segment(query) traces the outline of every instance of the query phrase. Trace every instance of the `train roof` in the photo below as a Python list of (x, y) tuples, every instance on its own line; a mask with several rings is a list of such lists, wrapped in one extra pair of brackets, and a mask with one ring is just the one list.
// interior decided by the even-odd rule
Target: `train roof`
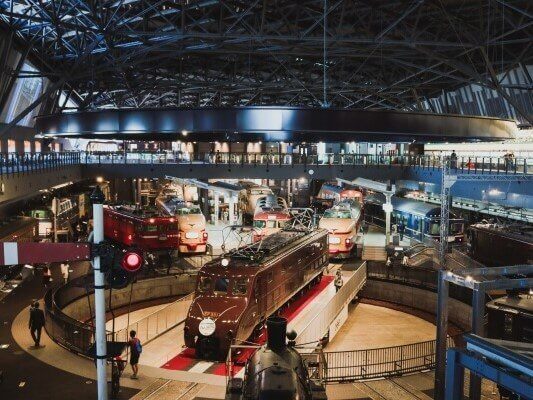
[(514, 313), (520, 313), (527, 314), (533, 317), (533, 298), (529, 296), (522, 295), (518, 296), (507, 296), (495, 299), (487, 303), (487, 308), (492, 309), (497, 309), (503, 311)]
[(520, 241), (523, 241), (533, 245), (533, 226), (528, 224), (514, 224), (506, 225), (502, 224), (482, 223), (478, 223), (470, 226), (469, 229), (475, 230), (479, 230), (489, 232), (506, 237)]
[[(247, 274), (248, 268), (260, 268), (264, 267), (277, 257), (284, 253), (288, 250), (288, 246), (295, 246), (310, 241), (318, 239), (327, 235), (327, 231), (323, 229), (317, 229), (310, 231), (284, 230), (265, 237), (261, 241), (250, 244), (231, 251), (222, 257), (205, 264), (202, 268), (202, 272), (213, 272), (218, 273), (224, 271), (225, 274), (231, 274), (236, 275)], [(221, 263), (224, 258), (229, 260), (229, 267), (223, 267)]]
[(141, 221), (147, 218), (168, 218), (168, 216), (161, 213), (161, 211), (156, 208), (138, 208), (134, 206), (130, 205), (116, 205), (114, 206), (110, 205), (103, 208), (113, 212), (131, 218)]
[(31, 217), (23, 216), (13, 216), (13, 217), (2, 219), (0, 221), (0, 239), (10, 235), (25, 227), (29, 225), (33, 225), (37, 224), (37, 219)]
[[(428, 203), (406, 198), (401, 198), (393, 195), (391, 201), (394, 210), (424, 217), (440, 217), (441, 210), (440, 206), (436, 206), (435, 204)], [(373, 193), (365, 197), (365, 202), (383, 205), (385, 201), (385, 196), (380, 193)], [(458, 218), (454, 213), (450, 213), (450, 218)]]

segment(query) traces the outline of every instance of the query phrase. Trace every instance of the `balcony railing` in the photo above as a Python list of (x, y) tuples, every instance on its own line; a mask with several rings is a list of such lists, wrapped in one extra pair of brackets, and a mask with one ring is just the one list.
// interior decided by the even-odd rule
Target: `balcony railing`
[[(411, 167), (427, 169), (440, 169), (444, 158), (430, 155), (401, 155), (341, 154), (332, 153), (317, 155), (289, 154), (279, 153), (223, 153), (219, 152), (199, 153), (175, 152), (54, 152), (52, 153), (8, 153), (0, 154), (0, 176), (7, 174), (11, 175), (39, 171), (45, 171), (69, 165), (93, 164), (135, 164), (164, 165), (168, 164), (213, 165), (221, 164), (238, 167), (251, 165), (270, 166), (303, 166), (307, 168), (318, 167), (353, 166), (370, 166)], [(462, 173), (490, 174), (533, 174), (533, 158), (477, 157), (459, 157), (451, 162), (452, 170)]]

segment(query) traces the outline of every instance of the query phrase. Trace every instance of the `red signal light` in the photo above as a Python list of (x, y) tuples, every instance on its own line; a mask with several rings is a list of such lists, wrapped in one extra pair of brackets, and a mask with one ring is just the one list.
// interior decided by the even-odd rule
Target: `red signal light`
[(131, 273), (137, 272), (141, 267), (143, 262), (143, 258), (139, 253), (135, 252), (126, 252), (123, 257), (122, 262), (121, 264), (123, 269), (128, 272)]

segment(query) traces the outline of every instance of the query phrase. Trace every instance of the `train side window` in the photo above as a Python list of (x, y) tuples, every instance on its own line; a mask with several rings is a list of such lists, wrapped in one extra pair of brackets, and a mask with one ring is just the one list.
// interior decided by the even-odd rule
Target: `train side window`
[(239, 278), (234, 281), (233, 290), (233, 295), (245, 295), (247, 291), (248, 279), (244, 278)]
[(211, 277), (203, 276), (202, 278), (201, 276), (199, 283), (198, 288), (200, 292), (206, 292), (211, 290), (212, 283), (212, 279)]
[(219, 294), (223, 294), (227, 293), (229, 284), (229, 278), (220, 277), (215, 280), (214, 291), (215, 293)]

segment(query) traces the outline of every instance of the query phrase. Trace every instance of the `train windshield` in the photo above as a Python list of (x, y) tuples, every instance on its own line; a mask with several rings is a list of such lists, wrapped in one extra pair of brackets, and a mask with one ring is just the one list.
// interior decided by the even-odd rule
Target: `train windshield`
[(177, 215), (183, 215), (181, 216), (188, 215), (197, 215), (201, 214), (201, 210), (198, 208), (181, 208), (176, 210)]
[(207, 276), (202, 276), (200, 279), (198, 286), (198, 290), (201, 292), (207, 292), (211, 290), (212, 284), (212, 278)]
[(455, 222), (450, 224), (450, 233), (453, 234), (459, 234), (463, 233), (463, 223), (461, 222)]
[(350, 211), (342, 210), (337, 210), (329, 209), (331, 210), (326, 210), (324, 214), (324, 218), (331, 218), (346, 219), (351, 218), (351, 214)]
[(234, 281), (233, 289), (232, 291), (233, 295), (245, 295), (247, 291), (248, 282), (248, 278), (239, 278)]
[(253, 225), (254, 227), (259, 228), (265, 228), (266, 226), (266, 221), (262, 220), (254, 220)]
[(228, 289), (229, 283), (229, 279), (225, 277), (217, 277), (215, 281), (214, 290), (215, 294), (226, 294)]
[(440, 222), (431, 222), (429, 225), (429, 234), (432, 235), (439, 235), (440, 231)]

